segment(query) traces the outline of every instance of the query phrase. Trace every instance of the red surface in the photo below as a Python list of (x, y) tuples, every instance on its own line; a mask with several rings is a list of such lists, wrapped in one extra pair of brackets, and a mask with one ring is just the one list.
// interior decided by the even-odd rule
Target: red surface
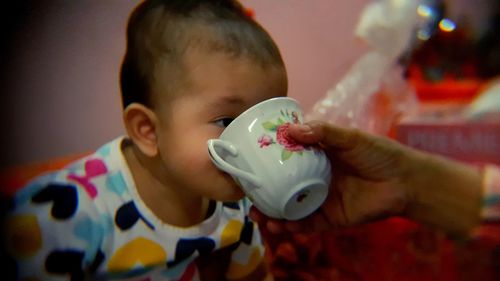
[(416, 80), (410, 81), (415, 88), (417, 96), (421, 101), (449, 100), (460, 101), (469, 101), (473, 99), (476, 95), (478, 91), (481, 87), (481, 82), (476, 80), (467, 80), (457, 81), (449, 79), (445, 79), (437, 83), (420, 80)]
[(483, 227), (482, 231), (487, 234), (468, 241), (453, 242), (442, 233), (400, 218), (394, 218), (372, 224), (349, 229), (311, 234), (282, 235), (276, 236), (264, 232), (264, 236), (269, 250), (268, 257), (271, 263), (271, 269), (276, 280), (404, 280), (500, 280), (500, 257), (498, 253), (500, 240), (500, 225)]
[(457, 102), (467, 102), (472, 100), (478, 93), (484, 84), (484, 81), (477, 79), (469, 78), (458, 80), (452, 77), (445, 76), (441, 81), (429, 81), (424, 79), (419, 69), (415, 67), (411, 67), (409, 70), (410, 75), (409, 83), (415, 88), (416, 94), (420, 101), (424, 102), (443, 101), (443, 100)]
[(60, 158), (45, 162), (12, 167), (0, 170), (0, 195), (9, 197), (13, 195), (17, 189), (27, 184), (30, 180), (39, 175), (44, 173), (62, 168), (71, 162), (88, 154), (89, 153), (81, 153)]

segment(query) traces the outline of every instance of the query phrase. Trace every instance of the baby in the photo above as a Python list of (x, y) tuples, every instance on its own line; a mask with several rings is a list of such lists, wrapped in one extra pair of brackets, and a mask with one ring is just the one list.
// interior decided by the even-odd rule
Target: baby
[(249, 206), (242, 191), (230, 176), (218, 170), (209, 159), (206, 145), (207, 139), (216, 138), (235, 117), (258, 102), (287, 94), (287, 79), (285, 67), (277, 47), (266, 31), (247, 15), (240, 4), (231, 0), (148, 0), (141, 3), (132, 13), (127, 26), (127, 47), (121, 70), (121, 88), (123, 103), (123, 119), (127, 134), (103, 146), (93, 154), (70, 165), (65, 169), (38, 178), (17, 193), (13, 200), (12, 209), (6, 220), (6, 241), (16, 265), (13, 269), (18, 279), (43, 280), (82, 280), (87, 278), (102, 280), (262, 280), (271, 278), (264, 263), (264, 250), (258, 228), (247, 216)]

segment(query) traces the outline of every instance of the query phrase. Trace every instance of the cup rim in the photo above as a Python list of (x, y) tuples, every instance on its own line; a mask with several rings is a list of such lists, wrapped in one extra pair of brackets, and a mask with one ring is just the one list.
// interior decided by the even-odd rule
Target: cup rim
[(221, 136), (232, 127), (236, 126), (236, 122), (233, 121), (235, 121), (242, 118), (246, 115), (247, 115), (257, 107), (267, 103), (274, 102), (277, 100), (288, 100), (294, 102), (298, 105), (299, 105), (298, 101), (296, 99), (286, 96), (282, 96), (280, 97), (275, 97), (268, 99), (262, 101), (254, 105), (247, 109), (236, 117), (223, 131), (221, 134)]

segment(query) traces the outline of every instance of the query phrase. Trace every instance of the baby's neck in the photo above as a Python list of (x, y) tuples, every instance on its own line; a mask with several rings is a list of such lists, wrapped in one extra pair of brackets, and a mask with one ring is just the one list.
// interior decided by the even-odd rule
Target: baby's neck
[(160, 173), (155, 167), (154, 163), (155, 159), (148, 159), (142, 156), (140, 151), (132, 144), (122, 148), (122, 151), (132, 174), (138, 193), (145, 205), (164, 223), (180, 227), (187, 227), (199, 224), (206, 218), (209, 207), (209, 199), (187, 193), (180, 190), (174, 186), (170, 186), (161, 180)]

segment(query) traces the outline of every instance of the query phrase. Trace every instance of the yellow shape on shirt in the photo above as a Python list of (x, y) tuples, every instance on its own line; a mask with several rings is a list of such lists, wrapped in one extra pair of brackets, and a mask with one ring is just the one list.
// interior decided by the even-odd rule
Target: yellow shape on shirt
[(9, 247), (13, 255), (18, 258), (34, 256), (42, 246), (42, 235), (36, 216), (30, 215), (17, 215), (10, 218), (6, 221), (6, 236)]
[(258, 247), (254, 247), (250, 257), (246, 264), (241, 264), (233, 260), (231, 262), (228, 268), (226, 275), (227, 279), (240, 279), (251, 274), (258, 266), (262, 260), (259, 248)]
[(220, 248), (236, 243), (239, 240), (243, 226), (243, 222), (236, 220), (230, 220), (225, 227), (221, 234), (221, 237)]
[(116, 272), (127, 271), (134, 268), (135, 266), (139, 264), (145, 267), (166, 263), (167, 258), (167, 254), (163, 247), (155, 242), (142, 237), (140, 237), (131, 241), (117, 250), (108, 263), (108, 270), (111, 272)]

